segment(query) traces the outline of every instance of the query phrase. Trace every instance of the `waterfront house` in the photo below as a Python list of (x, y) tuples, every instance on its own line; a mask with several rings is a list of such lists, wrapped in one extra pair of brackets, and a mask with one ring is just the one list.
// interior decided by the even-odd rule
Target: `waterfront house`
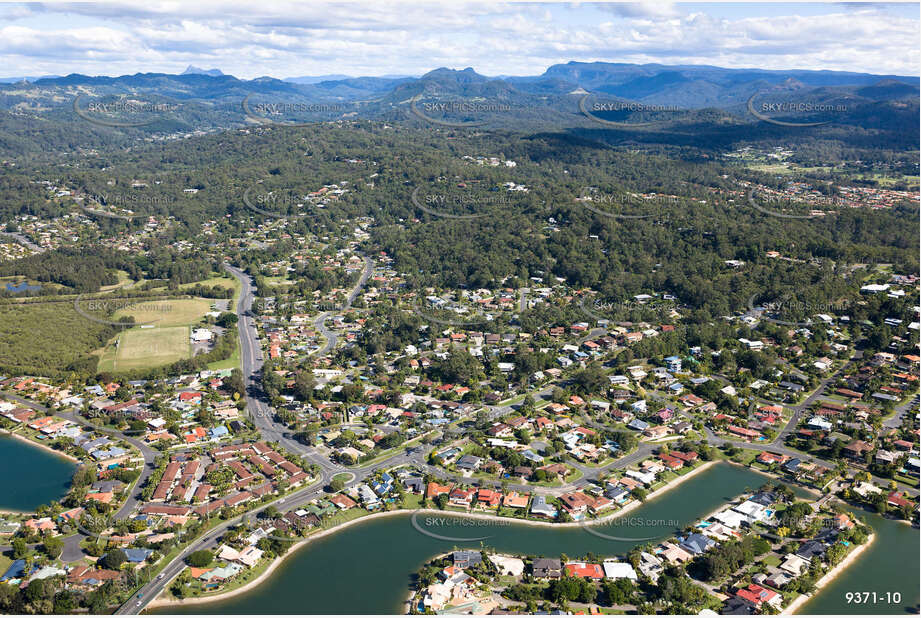
[(581, 492), (570, 492), (560, 496), (560, 500), (564, 509), (573, 519), (578, 521), (583, 518), (586, 512), (593, 502), (593, 500)]
[(709, 538), (699, 533), (691, 533), (680, 542), (680, 547), (693, 555), (698, 555), (715, 546), (716, 542)]
[(561, 560), (554, 558), (536, 558), (533, 563), (532, 568), (533, 577), (540, 579), (557, 579), (561, 577), (562, 573), (562, 569)]
[(491, 509), (498, 508), (502, 500), (502, 493), (486, 488), (480, 488), (477, 492), (476, 497), (478, 506), (483, 506)]
[(481, 552), (472, 550), (459, 550), (453, 552), (452, 557), (454, 566), (461, 569), (479, 565), (482, 561), (482, 556)]
[(357, 503), (349, 497), (343, 494), (338, 494), (329, 499), (332, 504), (336, 505), (340, 510), (347, 510), (356, 507)]
[(615, 503), (618, 504), (624, 504), (630, 497), (630, 492), (622, 486), (609, 483), (606, 486), (604, 495)]
[(552, 519), (557, 516), (557, 509), (547, 502), (546, 496), (541, 495), (535, 495), (531, 505), (530, 514), (535, 516), (544, 517)]
[(469, 489), (455, 488), (449, 492), (449, 502), (451, 505), (465, 508), (470, 508), (473, 498), (476, 493), (476, 489)]
[(781, 595), (774, 591), (753, 583), (746, 588), (738, 590), (736, 596), (760, 608), (765, 602), (776, 609), (780, 609), (783, 600)]
[(604, 560), (603, 566), (605, 577), (611, 579), (628, 579), (635, 582), (638, 579), (637, 574), (630, 563), (624, 562), (619, 562), (615, 560)]
[(809, 566), (809, 561), (795, 554), (790, 553), (785, 556), (783, 561), (778, 568), (796, 577), (805, 571)]
[(491, 562), (495, 565), (499, 575), (506, 575), (514, 577), (520, 577), (524, 571), (524, 561), (518, 558), (500, 555), (494, 555), (490, 556)]
[(645, 575), (655, 582), (664, 569), (662, 560), (650, 553), (644, 551), (640, 553), (640, 558), (638, 567), (641, 573)]
[(518, 492), (512, 491), (504, 496), (503, 501), (503, 507), (519, 509), (527, 507), (529, 500), (529, 494), (519, 494)]
[(670, 542), (664, 542), (657, 548), (656, 553), (663, 559), (671, 563), (675, 563), (679, 564), (690, 560), (694, 557), (693, 554), (682, 548)]
[(601, 580), (605, 575), (601, 565), (592, 563), (578, 562), (571, 562), (564, 565), (568, 576), (573, 577), (588, 578), (594, 580)]
[(720, 612), (720, 615), (753, 615), (757, 613), (758, 609), (755, 605), (748, 601), (737, 596), (727, 598)]

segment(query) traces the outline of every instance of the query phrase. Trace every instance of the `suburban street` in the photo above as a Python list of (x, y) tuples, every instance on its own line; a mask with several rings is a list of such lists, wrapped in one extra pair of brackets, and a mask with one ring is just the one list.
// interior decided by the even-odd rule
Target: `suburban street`
[(332, 315), (344, 311), (350, 307), (366, 283), (373, 271), (373, 261), (366, 256), (362, 256), (365, 263), (364, 268), (358, 281), (350, 292), (344, 305), (333, 311), (322, 312), (314, 321), (314, 326), (323, 336), (325, 340), (324, 346), (316, 351), (313, 355), (323, 356), (335, 349), (337, 338), (336, 332), (327, 328), (325, 324), (326, 320)]
[[(500, 480), (474, 479), (451, 473), (426, 463), (433, 446), (423, 445), (410, 450), (399, 448), (393, 455), (369, 465), (348, 467), (333, 462), (319, 449), (294, 440), (286, 426), (275, 421), (274, 412), (262, 387), (263, 358), (253, 313), (254, 289), (251, 276), (226, 263), (223, 267), (241, 283), (240, 296), (235, 310), (238, 317), (242, 367), (248, 414), (265, 440), (275, 443), (315, 465), (320, 472), (311, 484), (287, 496), (278, 498), (260, 508), (271, 505), (295, 508), (306, 504), (325, 494), (325, 489), (334, 476), (344, 473), (350, 475), (345, 487), (352, 487), (363, 482), (377, 471), (403, 465), (415, 465), (419, 470), (444, 480), (497, 487), (504, 485)], [(247, 513), (223, 522), (209, 530), (172, 560), (153, 581), (147, 583), (115, 613), (134, 614), (142, 612), (149, 602), (156, 598), (185, 567), (187, 557), (194, 551), (216, 547), (221, 535), (253, 514)], [(785, 446), (784, 441), (795, 429), (802, 415), (851, 364), (860, 358), (859, 352), (836, 372), (823, 379), (815, 390), (801, 403), (789, 407), (794, 414), (772, 442), (759, 445), (718, 436), (708, 427), (704, 428), (705, 439), (714, 446), (730, 444), (744, 448), (759, 448), (818, 463), (834, 469), (836, 463), (812, 457)], [(600, 466), (588, 466), (570, 459), (566, 462), (582, 474), (572, 483), (551, 487), (520, 483), (504, 483), (508, 489), (543, 494), (557, 494), (587, 486), (613, 469), (624, 468), (637, 463), (652, 454), (661, 444), (653, 442), (641, 442), (635, 451)], [(99, 427), (70, 410), (53, 412), (58, 416), (121, 439), (138, 449), (144, 459), (141, 475), (126, 503), (114, 515), (124, 519), (133, 512), (140, 500), (140, 491), (153, 471), (158, 453), (134, 437)], [(84, 530), (65, 538), (64, 561), (75, 561), (83, 556), (79, 544), (90, 533)], [(373, 271), (373, 262), (363, 255), (366, 265), (340, 312), (352, 304)], [(325, 321), (333, 312), (326, 312), (316, 319), (315, 326), (326, 336), (326, 345), (318, 352), (325, 355), (333, 350), (337, 340), (335, 332), (325, 329)], [(513, 412), (517, 405), (487, 405), (487, 418), (494, 420)], [(53, 413), (45, 407), (11, 393), (2, 392), (4, 397), (47, 414)], [(551, 384), (536, 389), (529, 394), (537, 402), (548, 400), (555, 386)], [(885, 426), (896, 426), (911, 406), (910, 401), (898, 407)], [(899, 483), (899, 488), (914, 496), (919, 491)], [(599, 335), (603, 329), (593, 329), (583, 340)], [(885, 484), (889, 480), (873, 477), (876, 483)]]

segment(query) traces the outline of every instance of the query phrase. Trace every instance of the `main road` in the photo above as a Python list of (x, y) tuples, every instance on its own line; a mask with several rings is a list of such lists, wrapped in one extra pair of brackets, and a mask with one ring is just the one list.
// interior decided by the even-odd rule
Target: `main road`
[[(324, 488), (337, 473), (347, 472), (352, 476), (345, 487), (351, 487), (362, 482), (378, 470), (406, 464), (415, 464), (421, 469), (446, 479), (469, 482), (473, 479), (462, 478), (425, 464), (425, 456), (432, 447), (425, 447), (412, 453), (402, 450), (390, 457), (367, 466), (346, 468), (332, 462), (317, 450), (290, 438), (285, 426), (275, 421), (273, 411), (262, 387), (261, 379), (263, 360), (255, 321), (252, 314), (253, 294), (253, 280), (245, 273), (228, 264), (223, 265), (242, 285), (236, 309), (241, 349), (241, 361), (249, 415), (263, 436), (308, 459), (319, 467), (321, 474), (314, 483), (283, 498), (278, 498), (267, 504), (292, 508), (305, 504), (323, 495)], [(216, 547), (220, 538), (228, 529), (241, 523), (249, 517), (249, 512), (221, 523), (207, 532), (170, 562), (156, 579), (146, 584), (115, 613), (132, 614), (140, 613), (185, 567), (187, 557), (194, 551)], [(557, 492), (585, 485), (607, 470), (631, 465), (650, 455), (657, 445), (650, 443), (641, 443), (637, 450), (596, 469), (583, 469), (585, 475), (575, 483), (548, 491)], [(322, 356), (335, 348), (336, 333), (326, 330), (324, 322), (332, 312), (320, 314), (314, 324), (326, 338), (326, 345), (318, 351)], [(340, 311), (350, 306), (370, 276), (374, 264), (365, 256), (365, 269)], [(513, 411), (512, 406), (489, 406), (489, 417), (494, 419)], [(823, 382), (813, 395), (797, 407), (796, 418), (825, 387), (829, 380)], [(533, 485), (509, 485), (509, 488), (544, 493)], [(552, 385), (537, 390), (532, 396), (545, 397), (552, 391)], [(736, 442), (718, 437), (708, 430), (707, 439), (713, 442)], [(501, 485), (497, 482), (477, 481), (485, 485)], [(790, 423), (782, 434), (795, 426), (795, 418)], [(772, 447), (782, 451), (786, 449), (772, 443)]]
[[(264, 361), (252, 306), (254, 301), (253, 280), (248, 274), (229, 264), (224, 264), (224, 268), (240, 282), (241, 288), (236, 310), (240, 340), (243, 381), (246, 390), (247, 412), (261, 434), (268, 441), (278, 443), (289, 451), (304, 457), (321, 468), (329, 478), (336, 473), (344, 471), (343, 467), (328, 460), (311, 447), (305, 445), (292, 438), (290, 433), (284, 425), (275, 421), (275, 413), (262, 386), (262, 378)], [(359, 280), (350, 292), (343, 309), (350, 307), (371, 275), (374, 263), (363, 255), (365, 265)], [(326, 345), (318, 352), (322, 356), (334, 348), (336, 341), (335, 332), (325, 330), (324, 322), (330, 313), (326, 312), (316, 319), (315, 325), (326, 337)]]

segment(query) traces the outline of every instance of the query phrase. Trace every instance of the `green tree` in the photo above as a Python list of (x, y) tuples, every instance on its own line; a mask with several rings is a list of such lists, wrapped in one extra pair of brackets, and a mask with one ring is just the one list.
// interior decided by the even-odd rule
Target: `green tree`
[(213, 561), (213, 556), (211, 552), (203, 549), (204, 550), (198, 550), (194, 552), (187, 557), (186, 562), (191, 566), (200, 568), (208, 566)]
[(122, 549), (115, 549), (105, 554), (100, 560), (101, 565), (105, 568), (113, 570), (119, 570), (122, 565), (127, 561), (127, 557), (125, 553)]
[(64, 543), (59, 537), (50, 537), (43, 540), (42, 549), (47, 556), (52, 559), (56, 559), (62, 554)]

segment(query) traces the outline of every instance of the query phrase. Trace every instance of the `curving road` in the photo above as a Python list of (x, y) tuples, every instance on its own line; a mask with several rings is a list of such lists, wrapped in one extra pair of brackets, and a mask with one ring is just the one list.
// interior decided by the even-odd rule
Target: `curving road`
[(324, 337), (326, 342), (323, 347), (312, 353), (312, 355), (323, 356), (335, 349), (337, 341), (337, 336), (336, 332), (326, 328), (325, 323), (330, 316), (340, 312), (344, 311), (350, 307), (370, 277), (374, 265), (372, 260), (366, 256), (362, 255), (365, 265), (362, 273), (358, 281), (351, 291), (344, 305), (336, 310), (322, 313), (318, 316), (314, 322), (314, 326)]
[[(246, 389), (247, 410), (261, 434), (270, 442), (275, 442), (317, 465), (322, 473), (312, 484), (285, 497), (276, 499), (263, 506), (274, 505), (288, 509), (298, 507), (324, 495), (324, 488), (336, 474), (348, 472), (352, 477), (345, 487), (352, 487), (363, 482), (378, 470), (409, 464), (442, 479), (487, 486), (501, 487), (502, 481), (465, 478), (427, 464), (426, 457), (433, 447), (426, 446), (410, 450), (402, 449), (390, 457), (370, 465), (346, 468), (331, 461), (317, 449), (293, 440), (284, 425), (276, 422), (273, 411), (261, 385), (263, 362), (255, 321), (252, 314), (253, 294), (252, 279), (245, 273), (226, 263), (224, 268), (241, 282), (241, 292), (236, 309), (240, 336), (242, 372)], [(141, 612), (185, 567), (185, 561), (189, 554), (200, 549), (216, 547), (221, 536), (230, 528), (248, 518), (249, 512), (221, 523), (190, 545), (166, 566), (158, 577), (141, 588), (115, 613), (134, 614)], [(587, 485), (612, 468), (622, 468), (636, 463), (652, 454), (659, 444), (642, 442), (635, 451), (597, 468), (578, 465), (584, 476), (573, 483), (560, 487), (546, 488), (533, 485), (504, 483), (510, 489), (539, 493), (556, 494)], [(794, 416), (775, 441), (769, 445), (772, 449), (802, 457), (804, 455), (778, 444), (794, 428), (799, 417), (837, 375), (825, 379), (815, 393), (794, 408)], [(316, 318), (315, 327), (327, 337), (327, 344), (318, 351), (322, 356), (335, 349), (336, 333), (326, 330), (324, 322), (333, 312), (327, 312)], [(343, 308), (349, 307), (369, 278), (373, 268), (373, 262), (365, 256), (365, 269)], [(729, 443), (751, 448), (753, 444), (724, 439), (706, 428), (706, 438), (714, 444)], [(491, 420), (513, 412), (514, 407), (507, 406), (488, 406), (488, 415)], [(548, 385), (530, 394), (537, 399), (549, 395), (555, 386)], [(833, 463), (812, 459), (834, 468)], [(585, 338), (596, 335), (594, 331)]]
[[(143, 455), (144, 462), (137, 480), (134, 484), (130, 494), (121, 508), (112, 515), (117, 519), (125, 519), (133, 512), (141, 500), (141, 492), (151, 474), (155, 471), (157, 456), (160, 454), (141, 441), (114, 430), (102, 428), (71, 410), (61, 411), (51, 410), (42, 405), (8, 392), (0, 391), (0, 395), (9, 400), (14, 401), (24, 406), (41, 412), (47, 415), (53, 415), (70, 421), (93, 430), (98, 433), (105, 434), (131, 444)], [(83, 559), (85, 555), (80, 547), (80, 543), (90, 535), (81, 530), (77, 533), (64, 538), (64, 549), (60, 558), (65, 562), (73, 562)], [(0, 551), (6, 551), (11, 548), (7, 546), (0, 546)]]

